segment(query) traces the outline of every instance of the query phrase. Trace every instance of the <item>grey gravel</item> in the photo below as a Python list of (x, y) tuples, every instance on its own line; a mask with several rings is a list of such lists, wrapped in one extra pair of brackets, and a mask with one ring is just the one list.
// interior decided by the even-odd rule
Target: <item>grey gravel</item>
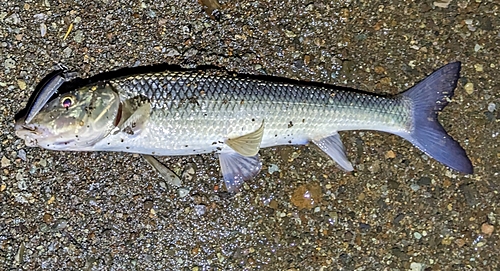
[[(219, 16), (209, 17), (198, 1), (24, 1), (4, 0), (0, 6), (0, 121), (2, 125), (0, 136), (0, 270), (328, 270), (499, 270), (500, 164), (499, 121), (500, 79), (500, 22), (498, 1), (307, 1), (220, 1)], [(215, 65), (235, 72), (275, 76), (342, 85), (380, 94), (395, 94), (411, 86), (442, 65), (457, 60), (463, 62), (461, 78), (453, 99), (439, 117), (443, 125), (465, 148), (475, 167), (475, 174), (465, 175), (449, 170), (396, 136), (373, 132), (341, 132), (349, 156), (357, 171), (345, 174), (312, 146), (280, 147), (261, 150), (264, 170), (233, 196), (225, 192), (217, 158), (212, 155), (160, 158), (161, 162), (182, 178), (182, 189), (170, 185), (141, 158), (130, 154), (56, 152), (26, 147), (13, 133), (14, 114), (25, 106), (35, 86), (60, 62), (84, 77), (123, 67), (166, 63), (188, 67)], [(300, 209), (292, 203), (296, 190), (313, 185), (320, 187), (319, 199), (311, 209)], [(46, 34), (42, 37), (41, 23), (46, 25)], [(63, 40), (71, 24), (73, 28)]]
[(410, 187), (412, 190), (416, 192), (417, 191), (420, 189), (420, 185), (416, 184), (411, 184)]

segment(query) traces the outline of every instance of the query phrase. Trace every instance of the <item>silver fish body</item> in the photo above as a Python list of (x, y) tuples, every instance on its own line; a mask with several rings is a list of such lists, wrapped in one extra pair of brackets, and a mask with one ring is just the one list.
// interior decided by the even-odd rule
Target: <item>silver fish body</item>
[(144, 96), (151, 104), (150, 116), (142, 131), (137, 134), (112, 133), (92, 147), (96, 150), (113, 151), (123, 151), (161, 155), (185, 155), (214, 152), (219, 152), (226, 147), (224, 143), (226, 139), (245, 135), (254, 132), (263, 124), (265, 128), (260, 146), (262, 148), (279, 145), (304, 144), (312, 140), (327, 137), (337, 131), (350, 130), (378, 130), (393, 133), (405, 132), (411, 130), (411, 109), (410, 101), (401, 97), (395, 98), (388, 98), (353, 92), (340, 91), (332, 89), (282, 83), (270, 83), (258, 80), (226, 77), (207, 77), (197, 72), (188, 73), (184, 72), (175, 73), (167, 72), (155, 74), (148, 74), (112, 80), (108, 83), (126, 100)]
[[(459, 75), (460, 63), (456, 62), (446, 65), (406, 92), (393, 97), (383, 97), (355, 91), (348, 91), (334, 86), (303, 83), (290, 81), (265, 80), (248, 77), (201, 71), (192, 71), (147, 73), (115, 78), (77, 89), (52, 101), (28, 124), (19, 119), (16, 126), (18, 135), (26, 139), (27, 144), (58, 150), (89, 151), (119, 151), (155, 155), (186, 155), (215, 152), (219, 153), (221, 168), (227, 187), (235, 188), (244, 180), (254, 176), (260, 169), (259, 149), (272, 146), (305, 144), (311, 141), (317, 145), (338, 163), (345, 170), (354, 170), (348, 159), (337, 131), (352, 130), (376, 130), (398, 135), (408, 140), (435, 159), (454, 169), (467, 173), (472, 173), (472, 165), (460, 145), (449, 136), (437, 120), (437, 113), (443, 109), (452, 95)], [(61, 124), (57, 122), (58, 115), (69, 115), (70, 123)], [(64, 134), (53, 127), (65, 127)], [(48, 113), (53, 120), (47, 124)], [(84, 97), (86, 102), (78, 103)]]

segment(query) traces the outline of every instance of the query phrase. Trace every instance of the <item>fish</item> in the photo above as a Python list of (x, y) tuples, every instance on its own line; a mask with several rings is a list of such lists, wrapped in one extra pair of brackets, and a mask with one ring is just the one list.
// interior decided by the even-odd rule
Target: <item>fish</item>
[(473, 166), (464, 149), (445, 130), (438, 120), (438, 115), (451, 100), (460, 75), (461, 62), (452, 62), (440, 68), (409, 89), (396, 95), (388, 96), (377, 95), (354, 89), (312, 82), (307, 82), (275, 77), (263, 77), (202, 69), (170, 70), (129, 74), (107, 78), (103, 75), (78, 86), (68, 88), (53, 96), (27, 123), (26, 116), (20, 116), (16, 119), (15, 134), (24, 140), (27, 146), (59, 151), (103, 151), (136, 153), (151, 156), (179, 156), (214, 153), (218, 156), (222, 177), (228, 191), (237, 191), (241, 184), (257, 175), (262, 167), (259, 150), (268, 147), (286, 145), (303, 145), (311, 142), (335, 161), (340, 168), (346, 171), (353, 171), (354, 167), (349, 160), (339, 132), (349, 130), (373, 130), (397, 135), (407, 140), (423, 152), (451, 169), (467, 174), (473, 174)]

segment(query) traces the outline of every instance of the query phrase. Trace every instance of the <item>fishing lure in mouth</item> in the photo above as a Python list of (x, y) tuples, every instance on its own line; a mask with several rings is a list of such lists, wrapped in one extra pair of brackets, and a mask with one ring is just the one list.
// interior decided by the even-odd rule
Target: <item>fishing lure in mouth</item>
[(77, 77), (77, 72), (69, 72), (67, 68), (62, 65), (58, 65), (59, 69), (54, 72), (49, 77), (42, 85), (39, 92), (36, 95), (31, 106), (29, 106), (30, 110), (27, 115), (25, 119), (25, 123), (30, 123), (33, 119), (53, 95), (57, 94), (57, 92), (64, 82), (67, 82)]
[(85, 84), (53, 96), (58, 88), (69, 81), (64, 74), (55, 76), (46, 86), (46, 95), (37, 99), (26, 117), (22, 116), (16, 120), (16, 135), (25, 140), (26, 145), (53, 150), (72, 151), (117, 151), (159, 156), (189, 155), (205, 153), (218, 153), (222, 174), (228, 190), (233, 191), (244, 181), (256, 175), (262, 166), (258, 153), (261, 148), (282, 145), (298, 145), (312, 142), (334, 160), (343, 170), (350, 171), (354, 169), (345, 152), (345, 148), (338, 132), (348, 130), (375, 130), (397, 135), (405, 139), (434, 159), (455, 170), (468, 174), (473, 172), (473, 167), (463, 148), (445, 130), (438, 121), (438, 114), (449, 102), (457, 85), (461, 66), (460, 62), (453, 62), (442, 67), (416, 85), (400, 94), (391, 97), (374, 95), (357, 90), (317, 83), (309, 83), (274, 77), (259, 77), (204, 70), (185, 70), (179, 71), (165, 70), (108, 77), (98, 76), (99, 80), (90, 80)]

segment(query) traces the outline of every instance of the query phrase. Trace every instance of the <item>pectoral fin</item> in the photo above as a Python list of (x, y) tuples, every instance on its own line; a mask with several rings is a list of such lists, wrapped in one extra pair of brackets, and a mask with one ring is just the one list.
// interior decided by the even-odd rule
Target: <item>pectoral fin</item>
[(181, 181), (179, 177), (172, 171), (160, 162), (154, 157), (149, 155), (142, 155), (145, 160), (164, 178), (167, 183), (176, 187), (178, 187), (181, 185)]
[(226, 186), (227, 190), (230, 192), (237, 192), (239, 188), (243, 183), (246, 180), (250, 179), (256, 175), (260, 171), (262, 164), (258, 154), (253, 156), (244, 156), (238, 153), (231, 150), (228, 150), (220, 153), (219, 158), (221, 170)]
[(132, 135), (139, 133), (147, 124), (149, 120), (150, 116), (151, 107), (150, 103), (145, 103), (135, 110), (125, 121), (118, 125), (119, 131)]
[(264, 122), (263, 120), (261, 126), (255, 131), (245, 135), (237, 137), (231, 138), (226, 139), (225, 142), (228, 146), (236, 152), (243, 156), (254, 156), (258, 153), (262, 139), (264, 131)]
[(348, 159), (345, 152), (345, 148), (338, 133), (316, 140), (312, 140), (312, 142), (328, 155), (343, 169), (347, 171), (353, 171), (354, 169), (352, 165)]

